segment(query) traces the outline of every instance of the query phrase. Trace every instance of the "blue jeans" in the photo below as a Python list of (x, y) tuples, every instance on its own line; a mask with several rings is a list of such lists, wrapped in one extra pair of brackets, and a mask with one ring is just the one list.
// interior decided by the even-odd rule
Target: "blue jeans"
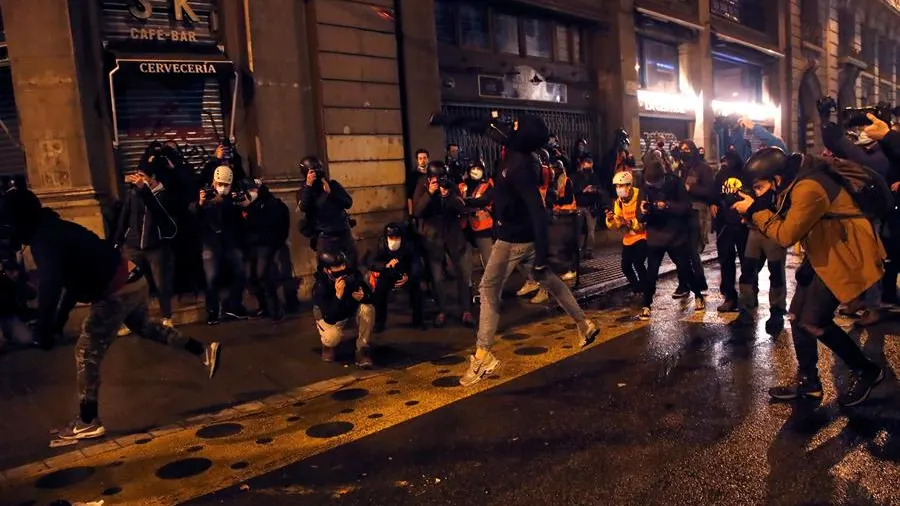
[[(477, 338), (477, 347), (488, 350), (493, 346), (499, 321), (499, 307), (503, 288), (511, 273), (520, 265), (529, 270), (534, 265), (534, 243), (513, 243), (497, 240), (493, 245), (490, 256), (480, 283), (481, 310)], [(548, 270), (543, 278), (537, 282), (552, 294), (566, 313), (583, 329), (586, 324), (586, 317), (569, 288), (557, 275)]]
[(202, 258), (206, 284), (205, 302), (207, 313), (212, 314), (218, 314), (220, 310), (220, 281), (223, 265), (227, 265), (231, 276), (228, 296), (226, 300), (226, 309), (238, 309), (243, 307), (242, 301), (243, 293), (246, 283), (244, 256), (240, 248), (222, 245), (221, 243), (203, 244)]

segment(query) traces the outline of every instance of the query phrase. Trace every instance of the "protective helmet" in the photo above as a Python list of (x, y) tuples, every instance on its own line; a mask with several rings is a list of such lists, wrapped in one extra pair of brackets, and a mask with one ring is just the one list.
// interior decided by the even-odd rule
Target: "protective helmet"
[(435, 160), (428, 163), (428, 175), (438, 177), (442, 176), (447, 175), (448, 170), (446, 165), (443, 161)]
[(474, 160), (470, 160), (468, 165), (470, 169), (475, 167), (483, 169), (483, 170), (487, 168), (484, 161), (480, 159), (476, 159)]
[(385, 226), (384, 233), (385, 237), (391, 237), (393, 238), (398, 237), (402, 237), (403, 235), (402, 227), (396, 223), (390, 223)]
[(317, 254), (318, 263), (321, 268), (333, 268), (347, 263), (346, 255), (340, 251), (335, 251), (323, 250)]
[(769, 179), (784, 172), (789, 156), (782, 149), (775, 147), (765, 147), (755, 152), (747, 161), (744, 166), (744, 170), (748, 178), (753, 181)]
[(301, 174), (305, 176), (309, 170), (313, 170), (317, 172), (324, 172), (324, 168), (321, 162), (317, 157), (313, 156), (307, 156), (301, 160), (299, 167)]
[(554, 169), (565, 170), (566, 168), (564, 162), (561, 160), (556, 160), (552, 165)]
[(213, 177), (213, 181), (216, 183), (221, 183), (229, 185), (233, 184), (233, 171), (229, 166), (225, 165), (220, 165), (215, 169)]
[(539, 158), (542, 165), (548, 165), (550, 160), (550, 155), (548, 151), (547, 150), (542, 148), (537, 153)]
[(627, 171), (623, 171), (615, 174), (613, 178), (613, 185), (629, 185), (633, 184), (633, 176), (631, 172)]

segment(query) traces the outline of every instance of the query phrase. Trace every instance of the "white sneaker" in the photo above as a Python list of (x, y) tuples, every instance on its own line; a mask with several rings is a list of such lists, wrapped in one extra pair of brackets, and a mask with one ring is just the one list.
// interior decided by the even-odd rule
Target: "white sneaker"
[(575, 271), (568, 271), (561, 276), (561, 279), (564, 281), (574, 280), (577, 276)]
[(537, 293), (530, 301), (531, 304), (540, 304), (545, 303), (549, 301), (549, 295), (548, 291), (543, 289), (539, 289)]
[(163, 318), (160, 322), (162, 326), (170, 328), (174, 328), (174, 324), (171, 318)]
[(518, 291), (516, 294), (517, 296), (522, 297), (526, 296), (538, 291), (540, 288), (539, 284), (535, 281), (529, 279)]
[(583, 348), (593, 343), (599, 334), (600, 330), (592, 320), (587, 320), (587, 326), (581, 334), (579, 342), (579, 346)]
[(651, 318), (651, 309), (648, 307), (643, 307), (641, 313), (639, 313), (638, 318), (639, 320), (644, 321), (649, 321)]
[(126, 326), (122, 325), (118, 331), (117, 334), (118, 337), (123, 337), (127, 336), (131, 334), (131, 330)]

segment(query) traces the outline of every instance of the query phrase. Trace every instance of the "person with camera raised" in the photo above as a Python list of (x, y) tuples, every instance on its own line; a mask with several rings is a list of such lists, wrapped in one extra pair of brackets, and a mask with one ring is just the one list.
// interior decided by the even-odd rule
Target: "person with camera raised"
[(640, 193), (637, 208), (637, 219), (644, 227), (647, 233), (647, 275), (644, 284), (643, 308), (638, 318), (649, 321), (660, 268), (664, 255), (668, 255), (679, 273), (679, 283), (685, 282), (688, 286), (684, 289), (694, 293), (695, 311), (705, 311), (706, 302), (702, 293), (705, 283), (690, 267), (690, 258), (693, 248), (689, 240), (689, 218), (692, 212), (692, 201), (683, 183), (676, 175), (666, 172), (661, 153), (655, 150), (649, 150), (642, 159), (644, 170), (644, 186)]
[(200, 172), (199, 181), (200, 188), (213, 184), (213, 177), (219, 166), (228, 166), (232, 171), (235, 180), (240, 181), (244, 180), (247, 176), (243, 168), (241, 156), (230, 141), (224, 139), (216, 148), (212, 157), (204, 166)]
[[(594, 161), (589, 156), (582, 160), (581, 165), (572, 177), (575, 193), (575, 198), (578, 208), (583, 214), (585, 221), (585, 233), (580, 250), (584, 259), (590, 259), (594, 257), (595, 236), (597, 220), (601, 213), (601, 208), (606, 204), (608, 197), (598, 176), (594, 169)], [(610, 181), (612, 176), (610, 173)]]
[(313, 311), (322, 344), (322, 359), (327, 362), (333, 362), (336, 357), (336, 348), (342, 340), (344, 329), (354, 317), (357, 329), (355, 361), (357, 366), (367, 368), (372, 366), (370, 347), (370, 340), (373, 333), (376, 311), (372, 303), (371, 289), (357, 269), (349, 266), (347, 256), (340, 250), (320, 249), (317, 255), (318, 266), (313, 293)]
[[(706, 291), (707, 287), (706, 277), (700, 256), (706, 248), (711, 228), (709, 204), (718, 198), (719, 189), (714, 187), (714, 178), (712, 170), (702, 157), (698, 148), (692, 140), (682, 140), (679, 145), (681, 163), (676, 172), (690, 196), (692, 211), (688, 216), (690, 257), (689, 258), (689, 268), (694, 282), (699, 283), (701, 291)], [(672, 297), (676, 299), (687, 297), (690, 292), (691, 288), (684, 285), (692, 282), (686, 278), (686, 273), (679, 273), (679, 284)]]
[[(870, 177), (870, 170), (847, 161), (799, 154), (789, 155), (779, 148), (769, 147), (755, 152), (744, 166), (747, 177), (752, 181), (755, 197), (745, 194), (732, 207), (750, 220), (764, 234), (786, 248), (799, 242), (805, 252), (804, 261), (796, 272), (797, 288), (790, 306), (792, 334), (798, 365), (798, 375), (795, 383), (770, 389), (771, 398), (784, 401), (806, 398), (818, 400), (824, 396), (818, 373), (818, 341), (825, 345), (847, 365), (851, 372), (851, 379), (839, 402), (845, 406), (856, 406), (867, 399), (873, 387), (885, 378), (884, 370), (866, 357), (851, 337), (833, 321), (834, 313), (840, 303), (850, 302), (880, 281), (883, 274), (884, 249), (865, 212), (870, 206), (889, 205), (880, 201), (880, 194), (868, 192), (878, 182)], [(846, 174), (867, 179), (867, 183), (851, 194)]]
[(413, 197), (413, 216), (417, 219), (418, 232), (425, 250), (426, 259), (434, 285), (433, 294), (438, 307), (438, 312), (433, 324), (438, 327), (445, 326), (447, 309), (445, 298), (441, 288), (443, 277), (443, 259), (446, 254), (453, 260), (452, 266), (456, 280), (458, 297), (462, 315), (461, 319), (464, 325), (474, 326), (475, 322), (472, 312), (472, 299), (461, 260), (466, 250), (465, 238), (459, 222), (465, 211), (465, 203), (457, 187), (451, 180), (446, 164), (440, 161), (431, 161), (428, 166), (428, 176), (421, 181)]
[(268, 187), (259, 180), (249, 179), (244, 181), (236, 196), (236, 201), (243, 209), (247, 271), (247, 278), (258, 302), (258, 308), (253, 317), (268, 317), (277, 322), (284, 318), (283, 305), (278, 293), (279, 273), (276, 256), (286, 244), (290, 227), (290, 211), (286, 204), (272, 194)]
[[(247, 313), (242, 301), (243, 293), (246, 283), (242, 236), (244, 231), (241, 210), (232, 197), (232, 186), (234, 175), (230, 167), (223, 165), (216, 169), (212, 178), (213, 184), (200, 190), (198, 203), (192, 204), (193, 211), (198, 213), (202, 246), (203, 269), (206, 283), (205, 298), (208, 325), (217, 325), (220, 320), (220, 312), (230, 319), (246, 319)], [(225, 304), (220, 304), (222, 271), (224, 267), (228, 267), (231, 281)]]
[(408, 290), (410, 307), (412, 311), (412, 324), (414, 328), (426, 329), (423, 316), (423, 299), (421, 291), (421, 276), (423, 265), (412, 243), (407, 237), (403, 227), (397, 223), (390, 223), (385, 228), (369, 265), (369, 283), (374, 291), (375, 321), (375, 334), (384, 331), (386, 325), (388, 300), (391, 292), (396, 289), (406, 288)]
[(305, 218), (301, 225), (301, 233), (311, 239), (311, 248), (315, 251), (326, 250), (343, 252), (350, 266), (357, 267), (357, 248), (351, 232), (353, 223), (348, 214), (348, 210), (352, 207), (353, 199), (338, 181), (328, 178), (324, 166), (316, 156), (308, 156), (301, 161), (300, 169), (304, 182), (299, 192), (299, 210), (305, 214)]
[(126, 178), (129, 187), (126, 195), (115, 236), (115, 247), (124, 247), (124, 255), (150, 276), (156, 289), (163, 326), (172, 326), (172, 298), (174, 282), (174, 264), (172, 242), (178, 231), (178, 227), (173, 217), (175, 213), (172, 201), (167, 189), (158, 179), (155, 169), (159, 165), (148, 164)]
[[(728, 198), (735, 198), (739, 191), (750, 191), (751, 184), (745, 180), (743, 169), (744, 161), (736, 151), (728, 151), (721, 157), (719, 170), (716, 175), (715, 186), (722, 189), (718, 201), (709, 207), (713, 221), (713, 228), (716, 234), (716, 244), (721, 275), (721, 283), (720, 290), (725, 300), (716, 310), (722, 314), (739, 311), (737, 283), (737, 262), (741, 264), (740, 286), (755, 287), (753, 283), (749, 282), (750, 270), (755, 269), (746, 263), (745, 254), (749, 233), (749, 229), (740, 214), (731, 209)], [(750, 294), (755, 298), (755, 291)]]

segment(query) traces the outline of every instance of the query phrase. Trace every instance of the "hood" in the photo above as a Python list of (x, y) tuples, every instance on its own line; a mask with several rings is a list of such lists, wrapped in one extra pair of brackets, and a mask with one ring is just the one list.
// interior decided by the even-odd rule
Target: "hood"
[(742, 173), (744, 163), (739, 155), (735, 152), (727, 152), (722, 158), (723, 164), (723, 168), (728, 171), (734, 173)]
[(683, 140), (677, 145), (680, 153), (680, 145), (686, 144), (690, 147), (691, 153), (690, 158), (686, 158), (682, 154), (682, 161), (690, 165), (692, 165), (699, 162), (701, 159), (699, 151), (694, 141), (690, 140)]
[(650, 150), (642, 157), (643, 173), (645, 181), (652, 184), (661, 182), (666, 172), (664, 163), (660, 152), (655, 150)]
[(531, 153), (536, 151), (548, 143), (549, 135), (549, 130), (542, 119), (533, 115), (523, 115), (518, 118), (518, 127), (509, 138), (508, 145), (509, 149), (525, 153)]

